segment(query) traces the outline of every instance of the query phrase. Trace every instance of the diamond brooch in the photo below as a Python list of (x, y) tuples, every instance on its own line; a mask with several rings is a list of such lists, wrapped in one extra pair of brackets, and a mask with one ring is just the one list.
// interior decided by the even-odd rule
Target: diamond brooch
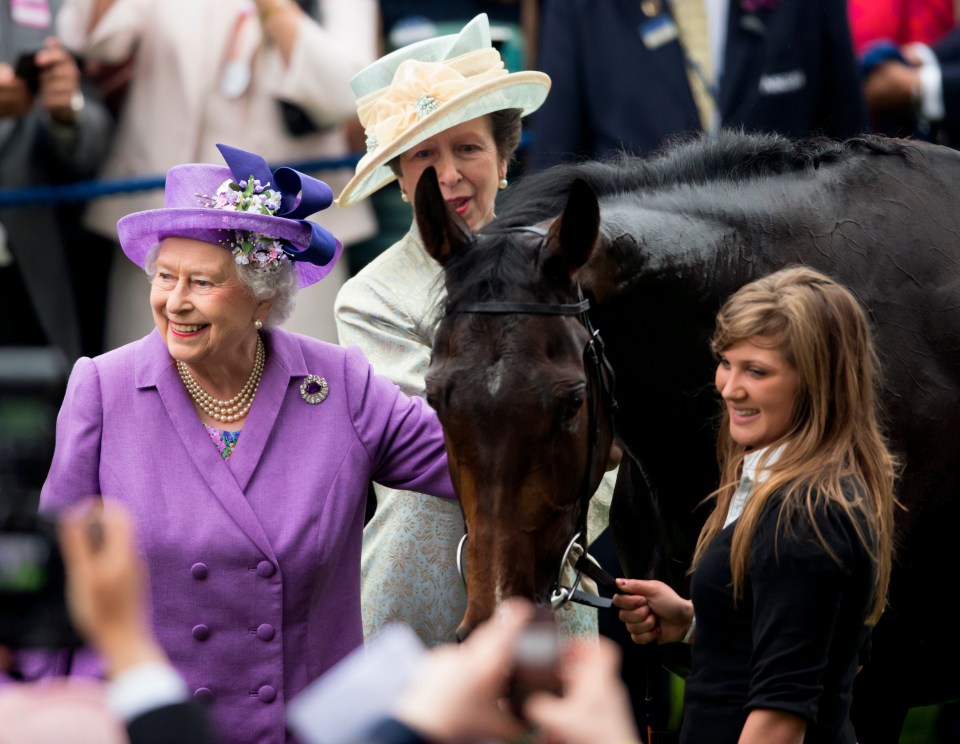
[(322, 402), (327, 398), (329, 391), (329, 387), (325, 378), (311, 374), (305, 377), (300, 387), (300, 393), (302, 398), (308, 403), (316, 405)]

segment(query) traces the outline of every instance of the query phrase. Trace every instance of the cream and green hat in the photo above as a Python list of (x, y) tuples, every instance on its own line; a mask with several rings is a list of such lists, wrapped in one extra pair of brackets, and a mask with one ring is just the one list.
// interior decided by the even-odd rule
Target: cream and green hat
[(502, 109), (519, 108), (525, 116), (541, 106), (550, 88), (550, 79), (545, 73), (534, 71), (508, 72), (492, 43), (487, 14), (479, 14), (457, 34), (428, 39), (402, 48), (378, 60), (356, 75), (350, 82), (356, 95), (359, 119), (365, 130), (367, 151), (357, 166), (355, 175), (339, 195), (336, 203), (345, 207), (360, 201), (396, 178), (387, 163), (402, 152), (436, 134), (459, 124)]

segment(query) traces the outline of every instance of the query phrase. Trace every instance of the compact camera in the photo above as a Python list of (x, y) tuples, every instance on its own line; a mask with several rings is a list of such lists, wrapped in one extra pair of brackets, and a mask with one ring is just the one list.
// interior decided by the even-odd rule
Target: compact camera
[(34, 95), (39, 91), (40, 85), (40, 70), (35, 61), (36, 51), (25, 53), (20, 55), (16, 63), (15, 72), (15, 76), (24, 80), (30, 93)]
[(82, 642), (70, 619), (65, 596), (66, 576), (57, 538), (55, 522), (45, 517), (33, 515), (6, 518), (0, 525), (0, 644), (14, 649), (31, 648), (62, 648), (79, 646)]
[(554, 614), (550, 606), (536, 606), (532, 617), (519, 636), (513, 649), (513, 666), (508, 683), (507, 696), (512, 713), (522, 719), (522, 708), (527, 696), (538, 691), (545, 691), (558, 695), (562, 694), (562, 683), (559, 670), (561, 653), (561, 645)]

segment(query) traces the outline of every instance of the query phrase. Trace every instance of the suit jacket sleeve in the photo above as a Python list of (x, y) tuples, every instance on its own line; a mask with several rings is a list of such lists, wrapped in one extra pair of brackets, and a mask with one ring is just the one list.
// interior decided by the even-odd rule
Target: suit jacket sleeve
[(586, 104), (581, 89), (580, 65), (584, 51), (578, 47), (576, 11), (580, 4), (561, 0), (548, 0), (544, 3), (540, 35), (538, 68), (550, 76), (552, 83), (550, 92), (540, 110), (532, 116), (530, 128), (531, 132), (530, 163), (532, 169), (539, 170), (588, 151), (590, 147), (584, 140), (584, 111)]
[(943, 96), (945, 111), (944, 119), (947, 130), (955, 136), (956, 130), (960, 130), (960, 27), (948, 34), (932, 48), (940, 64)]
[(205, 712), (197, 703), (185, 702), (161, 707), (147, 712), (129, 722), (126, 728), (131, 744), (208, 744), (211, 740)]
[(845, 2), (841, 0), (831, 0), (825, 12), (826, 24), (827, 64), (823, 76), (824, 95), (820, 102), (819, 118), (825, 134), (839, 139), (860, 135), (868, 130), (868, 120), (859, 69), (854, 51)]
[(369, 735), (364, 738), (363, 744), (428, 744), (427, 740), (414, 731), (393, 718), (387, 719), (376, 725)]
[[(770, 708), (790, 712), (812, 721), (817, 721), (824, 690), (824, 674), (833, 657), (844, 658), (857, 652), (856, 648), (837, 647), (838, 639), (852, 636), (849, 625), (865, 626), (866, 617), (854, 617), (847, 603), (856, 604), (852, 598), (861, 598), (866, 606), (872, 590), (873, 574), (869, 556), (859, 540), (852, 520), (834, 504), (820, 504), (813, 518), (800, 514), (792, 525), (796, 533), (784, 534), (778, 523), (779, 509), (769, 508), (761, 518), (751, 544), (750, 565), (750, 590), (753, 596), (753, 651), (750, 662), (751, 671), (749, 709)], [(828, 543), (832, 556), (819, 542), (818, 534)]]

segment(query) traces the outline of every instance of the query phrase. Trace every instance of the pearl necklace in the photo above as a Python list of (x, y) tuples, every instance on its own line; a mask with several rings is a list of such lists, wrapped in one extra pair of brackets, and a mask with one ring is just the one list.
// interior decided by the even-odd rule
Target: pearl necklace
[(239, 393), (229, 400), (219, 400), (209, 395), (192, 376), (186, 363), (178, 360), (176, 364), (181, 379), (189, 395), (205, 414), (221, 422), (233, 422), (244, 418), (250, 410), (261, 379), (265, 360), (265, 350), (262, 341), (258, 335), (257, 348), (253, 368), (248, 379)]

